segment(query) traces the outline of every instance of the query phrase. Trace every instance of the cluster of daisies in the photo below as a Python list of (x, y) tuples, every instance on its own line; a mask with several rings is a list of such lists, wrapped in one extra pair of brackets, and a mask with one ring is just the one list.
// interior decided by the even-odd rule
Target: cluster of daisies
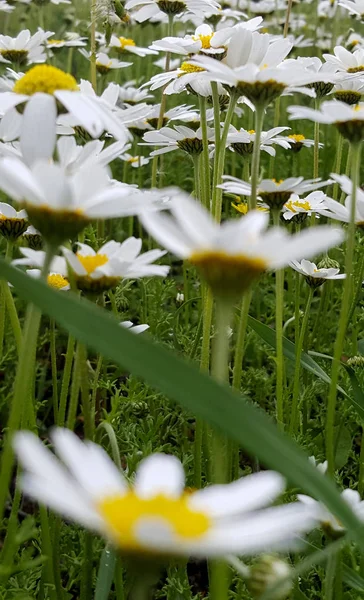
[[(326, 281), (346, 278), (337, 264), (327, 256), (317, 264), (308, 260), (343, 243), (352, 212), (353, 184), (340, 165), (329, 179), (305, 178), (296, 173), (279, 181), (261, 175), (261, 150), (274, 158), (277, 152), (290, 153), (292, 166), (299, 152), (320, 154), (323, 144), (292, 129), (294, 119), (310, 119), (316, 123), (335, 124), (349, 143), (358, 144), (364, 138), (364, 39), (354, 33), (336, 40), (327, 24), (350, 16), (353, 26), (364, 17), (364, 2), (320, 0), (314, 4), (318, 19), (311, 25), (294, 8), (286, 30), (286, 0), (227, 1), (222, 8), (215, 0), (128, 0), (125, 5), (108, 0), (97, 0), (88, 23), (80, 22), (68, 0), (51, 0), (65, 6), (53, 10), (71, 11), (68, 18), (78, 31), (21, 30), (16, 37), (0, 34), (0, 189), (8, 202), (0, 202), (0, 233), (7, 243), (7, 257), (32, 277), (42, 278), (61, 293), (78, 293), (97, 301), (117, 288), (123, 280), (169, 276), (169, 253), (193, 265), (216, 297), (225, 296), (234, 304), (264, 272), (291, 267), (315, 289)], [(284, 492), (285, 482), (278, 473), (267, 471), (249, 475), (224, 486), (213, 486), (191, 492), (185, 490), (182, 464), (172, 456), (155, 454), (140, 463), (131, 486), (103, 450), (91, 441), (82, 442), (68, 429), (56, 428), (51, 439), (60, 461), (30, 432), (18, 432), (13, 445), (24, 472), (22, 490), (36, 500), (100, 534), (125, 552), (206, 557), (241, 555), (301, 548), (305, 534), (321, 524), (334, 535), (344, 533), (343, 525), (318, 502), (301, 494), (295, 502), (271, 506)], [(194, 189), (162, 188), (164, 153), (179, 152), (195, 172)], [(289, 125), (264, 128), (274, 100), (291, 95), (305, 95), (304, 105), (288, 107)], [(5, 13), (9, 30), (18, 11), (44, 9), (31, 1), (0, 2), (0, 11)], [(359, 519), (364, 520), (363, 503), (355, 490), (344, 490), (343, 497)], [(355, 225), (364, 224), (364, 191), (355, 188)], [(117, 240), (105, 233), (105, 220), (119, 223)], [(139, 335), (149, 326), (125, 321), (120, 324)], [(142, 44), (145, 21), (159, 34)], [(243, 180), (229, 169), (234, 160), (244, 174)], [(222, 198), (228, 198), (228, 210), (222, 210)], [(283, 26), (285, 35), (271, 33)], [(344, 201), (337, 201), (340, 188)]]

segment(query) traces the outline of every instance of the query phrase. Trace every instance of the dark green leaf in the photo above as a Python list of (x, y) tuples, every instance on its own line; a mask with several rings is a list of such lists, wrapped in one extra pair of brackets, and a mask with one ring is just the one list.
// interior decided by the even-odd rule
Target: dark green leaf
[(349, 397), (349, 400), (362, 422), (364, 422), (364, 394), (360, 386), (354, 371), (351, 367), (347, 367), (347, 372), (349, 376), (352, 387), (352, 391), (353, 395)]
[(95, 592), (94, 600), (108, 600), (113, 579), (115, 569), (116, 561), (116, 554), (114, 549), (107, 545), (104, 549), (101, 556), (100, 561)]
[(364, 579), (355, 571), (347, 565), (343, 565), (343, 580), (348, 586), (357, 591), (364, 592)]
[(77, 339), (160, 390), (164, 394), (236, 441), (247, 451), (258, 458), (263, 464), (279, 471), (293, 483), (320, 500), (340, 519), (352, 536), (364, 550), (363, 527), (347, 504), (342, 500), (333, 482), (327, 477), (322, 476), (310, 463), (304, 453), (292, 440), (278, 430), (269, 417), (227, 386), (222, 386), (198, 370), (197, 366), (188, 363), (145, 337), (136, 335), (119, 326), (114, 317), (101, 308), (86, 300), (81, 300), (71, 293), (56, 292), (43, 282), (37, 281), (0, 259), (0, 276), (9, 280), (21, 295), (38, 306), (42, 311), (68, 330)]

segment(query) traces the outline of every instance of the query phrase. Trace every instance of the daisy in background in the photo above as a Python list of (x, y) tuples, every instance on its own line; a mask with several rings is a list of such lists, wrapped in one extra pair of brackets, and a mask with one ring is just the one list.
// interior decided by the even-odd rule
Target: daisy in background
[[(317, 510), (321, 526), (331, 537), (335, 538), (339, 537), (345, 533), (345, 529), (337, 518), (329, 512), (327, 508), (320, 502), (307, 495), (300, 494), (296, 496), (300, 502)], [(364, 522), (364, 502), (357, 491), (347, 488), (341, 492), (341, 498), (347, 503), (359, 520)]]
[(333, 66), (336, 72), (356, 74), (364, 71), (364, 49), (360, 48), (356, 49), (353, 53), (342, 46), (335, 46), (334, 51), (334, 55), (328, 54), (324, 54), (323, 56), (327, 63)]
[(202, 490), (186, 492), (183, 468), (177, 457), (160, 454), (154, 454), (143, 460), (138, 466), (133, 483), (129, 484), (125, 478), (102, 448), (92, 442), (83, 443), (69, 429), (53, 429), (51, 438), (60, 460), (55, 457), (34, 434), (25, 431), (15, 434), (14, 449), (25, 471), (21, 483), (23, 491), (35, 500), (106, 538), (125, 553), (167, 556), (223, 557), (229, 554), (250, 555), (269, 550), (285, 550), (299, 546), (303, 542), (299, 538), (316, 525), (318, 506), (308, 507), (301, 502), (271, 507), (272, 502), (284, 491), (284, 479), (278, 473), (267, 471), (253, 474), (227, 485), (209, 486)]
[(186, 12), (203, 18), (207, 14), (219, 14), (221, 8), (216, 0), (129, 0), (125, 5), (126, 10), (137, 9), (134, 13), (135, 20), (139, 23), (152, 19), (159, 15), (161, 12), (167, 15), (179, 15)]
[(121, 160), (128, 163), (131, 167), (136, 168), (142, 167), (148, 164), (149, 164), (150, 160), (149, 158), (139, 155), (134, 156), (126, 152), (123, 154), (119, 156), (120, 160)]
[[(292, 151), (296, 153), (300, 151), (304, 147), (309, 148), (313, 147), (315, 143), (313, 139), (308, 139), (302, 134), (289, 134), (286, 138)], [(319, 142), (318, 147), (321, 148), (325, 145)]]
[(144, 57), (148, 55), (155, 55), (159, 53), (154, 50), (147, 48), (143, 48), (136, 45), (133, 39), (122, 37), (118, 37), (112, 34), (110, 44), (110, 48), (115, 48), (118, 52), (123, 53), (129, 53), (134, 54), (138, 56)]
[[(128, 123), (128, 127), (131, 132), (138, 137), (142, 137), (146, 131), (151, 131), (156, 129), (158, 124), (160, 111), (160, 104), (155, 105), (147, 105), (147, 110), (144, 117)], [(196, 122), (197, 114), (194, 107), (185, 105), (181, 105), (165, 112), (163, 118), (163, 126), (166, 126), (170, 121), (172, 122), (181, 120), (187, 123), (193, 122), (199, 124), (199, 116)], [(214, 118), (211, 113), (208, 118)]]
[(153, 99), (153, 95), (148, 92), (148, 90), (135, 87), (136, 80), (130, 80), (123, 85), (118, 87), (118, 105), (122, 107), (126, 106), (130, 106)]
[(282, 228), (273, 227), (266, 231), (269, 220), (269, 214), (257, 210), (249, 212), (246, 216), (226, 222), (221, 225), (217, 224), (205, 208), (185, 194), (178, 192), (172, 199), (170, 203), (171, 214), (153, 213), (140, 215), (143, 226), (158, 242), (179, 257), (189, 261), (198, 268), (204, 278), (216, 294), (234, 298), (245, 291), (253, 281), (265, 271), (283, 267), (291, 260), (297, 260), (307, 255), (307, 249), (311, 257), (341, 242), (343, 238), (343, 231), (326, 226), (316, 227), (291, 236)]
[(6, 203), (0, 202), (0, 234), (7, 240), (11, 242), (15, 242), (26, 230), (28, 226), (28, 217), (25, 210), (16, 211), (12, 206)]
[[(96, 68), (98, 72), (102, 75), (106, 75), (112, 70), (123, 68), (127, 67), (132, 65), (132, 63), (119, 61), (118, 59), (110, 58), (106, 52), (100, 52), (96, 54)], [(90, 61), (91, 53), (85, 50), (86, 49), (81, 49), (80, 52), (86, 59)]]
[(291, 261), (290, 266), (297, 272), (303, 275), (310, 286), (314, 288), (317, 288), (324, 284), (326, 280), (336, 280), (343, 279), (347, 276), (344, 274), (340, 274), (340, 268), (329, 268), (318, 265), (303, 258), (301, 261)]
[(149, 329), (149, 325), (145, 324), (136, 325), (131, 321), (122, 321), (124, 322), (120, 322), (120, 326), (125, 327), (123, 328), (127, 329), (133, 333), (138, 334), (142, 333), (147, 330)]
[(25, 242), (30, 249), (37, 250), (42, 250), (43, 246), (43, 239), (39, 231), (30, 224), (22, 236), (21, 240)]
[[(253, 130), (248, 131), (242, 128), (238, 130), (233, 126), (231, 124), (227, 138), (227, 146), (239, 154), (243, 156), (249, 155), (253, 153), (255, 137), (255, 131)], [(286, 149), (290, 148), (290, 145), (286, 137), (279, 135), (289, 127), (277, 127), (261, 133), (260, 149), (266, 152), (272, 156), (275, 156), (276, 152), (273, 146), (275, 144)]]
[(350, 14), (359, 16), (363, 21), (364, 17), (364, 0), (342, 0), (339, 2), (339, 6), (343, 6), (342, 7), (350, 12)]
[[(174, 128), (164, 127), (157, 131), (151, 131), (144, 134), (143, 140), (145, 140), (144, 146), (159, 146), (160, 148), (151, 152), (150, 156), (155, 156), (167, 153), (179, 149), (184, 151), (191, 155), (197, 155), (201, 153), (203, 149), (202, 136), (203, 136), (201, 128), (194, 130), (184, 126), (175, 125)], [(213, 142), (214, 136), (214, 130), (209, 128), (207, 131), (208, 140)]]
[(99, 97), (95, 94), (81, 90), (73, 76), (55, 67), (48, 65), (39, 65), (32, 68), (24, 75), (15, 81), (11, 91), (0, 92), (0, 113), (5, 113), (16, 106), (27, 103), (31, 98), (46, 94), (54, 102), (54, 108), (58, 110), (59, 103), (67, 110), (92, 137), (97, 138), (106, 130), (116, 138), (123, 140), (128, 138), (126, 127), (117, 119), (112, 108), (103, 96)]
[(345, 43), (346, 48), (351, 51), (355, 49), (355, 48), (359, 48), (364, 46), (364, 39), (360, 34), (356, 32), (352, 32), (346, 40)]
[[(325, 203), (327, 206), (327, 210), (322, 211), (323, 215), (332, 219), (347, 223), (350, 223), (350, 218), (352, 201), (351, 197), (353, 188), (351, 179), (344, 175), (331, 174), (331, 176), (340, 186), (343, 192), (347, 194), (344, 205), (330, 198), (326, 198)], [(364, 193), (362, 189), (358, 187), (356, 190), (356, 202), (355, 209), (356, 207), (355, 221), (356, 225), (361, 228), (364, 228)]]
[(2, 12), (9, 13), (13, 11), (15, 7), (10, 5), (5, 1), (7, 0), (0, 0), (0, 12)]
[(333, 90), (334, 97), (339, 101), (343, 102), (350, 105), (354, 105), (359, 103), (363, 95), (364, 91), (364, 82), (362, 78), (344, 78), (335, 84)]
[(22, 65), (45, 62), (47, 57), (44, 51), (44, 45), (53, 32), (46, 32), (40, 29), (33, 36), (27, 28), (26, 30), (21, 31), (15, 38), (4, 35), (0, 35), (0, 62), (9, 63), (13, 63), (18, 66)]
[[(263, 179), (258, 185), (257, 193), (260, 199), (268, 205), (272, 209), (282, 208), (285, 203), (291, 198), (292, 194), (299, 195), (325, 186), (329, 184), (330, 180), (323, 181), (320, 179), (315, 179), (306, 180), (302, 177), (296, 178), (288, 178), (284, 180), (267, 179)], [(251, 184), (232, 176), (223, 176), (224, 182), (218, 186), (226, 192), (246, 196), (251, 196)]]
[(291, 221), (300, 223), (313, 214), (315, 214), (316, 218), (319, 218), (320, 214), (324, 214), (324, 211), (328, 209), (327, 198), (328, 198), (324, 192), (320, 191), (314, 191), (304, 198), (300, 198), (297, 194), (292, 194), (289, 200), (283, 205), (283, 219), (286, 221)]
[[(51, 271), (47, 276), (47, 284), (54, 289), (61, 291), (66, 291), (70, 290), (70, 284), (67, 278), (65, 278), (62, 274), (55, 272)], [(42, 279), (42, 273), (41, 269), (28, 269), (26, 272), (27, 275), (36, 279)]]
[(76, 35), (78, 36), (76, 37), (71, 36), (68, 40), (66, 36), (65, 39), (57, 39), (51, 38), (46, 41), (46, 46), (48, 49), (55, 50), (61, 49), (67, 47), (67, 48), (76, 47), (83, 47), (87, 46), (87, 38)]
[(289, 106), (287, 109), (291, 119), (308, 119), (315, 122), (335, 125), (344, 137), (353, 142), (361, 142), (364, 134), (364, 103), (359, 103), (354, 106), (337, 100), (323, 102), (318, 110), (307, 107), (297, 106)]
[(105, 141), (93, 140), (83, 145), (77, 145), (73, 136), (63, 136), (57, 140), (56, 149), (58, 160), (58, 164), (69, 174), (75, 173), (80, 168), (86, 165), (89, 167), (94, 164), (106, 167), (114, 160), (118, 158), (129, 146), (124, 144), (124, 142), (115, 142), (105, 147)]
[(48, 242), (57, 245), (79, 233), (93, 219), (103, 219), (136, 214), (142, 209), (146, 210), (150, 203), (147, 196), (128, 186), (113, 183), (109, 176), (109, 172), (104, 166), (88, 162), (70, 174), (65, 167), (52, 162), (56, 139), (56, 109), (52, 96), (39, 94), (28, 102), (24, 112), (23, 125), (20, 141), (24, 163), (20, 159), (7, 157), (0, 159), (0, 188), (26, 209), (31, 223), (38, 229)]

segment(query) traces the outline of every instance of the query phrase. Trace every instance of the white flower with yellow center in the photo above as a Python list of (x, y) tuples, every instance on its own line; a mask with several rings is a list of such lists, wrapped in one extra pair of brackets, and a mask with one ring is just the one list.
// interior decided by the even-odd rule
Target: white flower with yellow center
[(136, 168), (142, 167), (148, 164), (149, 164), (150, 160), (149, 158), (139, 155), (135, 156), (130, 154), (126, 152), (119, 157), (122, 161), (127, 162), (131, 167)]
[(110, 48), (114, 48), (122, 53), (129, 53), (144, 57), (148, 55), (156, 55), (159, 53), (156, 51), (148, 48), (144, 48), (137, 46), (133, 39), (129, 38), (122, 37), (118, 37), (114, 35), (112, 35), (110, 43)]
[(335, 98), (340, 101), (350, 105), (354, 105), (358, 103), (361, 99), (363, 95), (364, 91), (364, 82), (362, 78), (345, 77), (335, 84), (333, 89)]
[[(47, 284), (54, 289), (61, 291), (67, 291), (71, 288), (69, 282), (61, 273), (50, 272), (47, 276)], [(40, 269), (27, 269), (26, 274), (36, 279), (42, 279), (42, 273)]]
[(74, 521), (104, 536), (125, 553), (169, 556), (223, 557), (228, 554), (251, 555), (266, 550), (296, 548), (301, 536), (316, 525), (316, 505), (312, 509), (299, 502), (273, 507), (268, 506), (284, 491), (284, 480), (278, 473), (267, 471), (253, 474), (227, 485), (210, 486), (202, 490), (185, 492), (183, 467), (177, 458), (162, 454), (151, 455), (140, 463), (131, 486), (101, 447), (91, 442), (82, 443), (75, 434), (66, 429), (54, 429), (51, 437), (60, 461), (50, 452), (34, 434), (25, 431), (17, 433), (14, 438), (15, 451), (25, 471), (21, 483), (23, 491), (35, 500)]
[[(327, 508), (321, 503), (313, 499), (312, 497), (301, 494), (297, 495), (298, 500), (306, 506), (317, 510), (317, 514), (322, 528), (332, 536), (337, 537), (345, 533), (345, 529), (337, 518), (329, 512)], [(362, 500), (358, 491), (347, 488), (341, 494), (342, 500), (347, 503), (359, 520), (364, 522), (364, 501)]]
[[(201, 79), (201, 75), (206, 72), (205, 67), (197, 66), (188, 60), (183, 62), (177, 69), (170, 71), (157, 74), (152, 77), (148, 83), (143, 85), (149, 85), (152, 91), (161, 87), (165, 87), (163, 93), (168, 94), (179, 93), (185, 90), (188, 85), (198, 94), (198, 83)], [(209, 59), (214, 61), (216, 59)]]
[(16, 211), (12, 206), (6, 203), (0, 202), (0, 234), (6, 239), (13, 242), (25, 232), (28, 226), (28, 217), (25, 210)]
[(52, 32), (45, 32), (40, 29), (36, 34), (32, 35), (28, 29), (22, 31), (14, 38), (4, 35), (0, 35), (0, 62), (13, 63), (19, 67), (21, 65), (44, 62), (47, 58), (44, 49), (44, 44), (48, 38), (52, 35)]
[(134, 84), (136, 83), (135, 80), (132, 80), (119, 87), (118, 100), (119, 105), (128, 105), (126, 106), (134, 105), (140, 102), (144, 102), (154, 97), (147, 92), (149, 91), (141, 88), (136, 88)]
[[(239, 154), (245, 156), (253, 153), (255, 137), (255, 131), (253, 130), (248, 131), (242, 128), (238, 131), (234, 126), (230, 126), (229, 132), (227, 138), (227, 145)], [(276, 127), (261, 133), (261, 143), (260, 148), (272, 156), (276, 154), (275, 150), (272, 146), (276, 144), (283, 148), (288, 149), (290, 145), (286, 137), (279, 135), (289, 127)]]
[(353, 73), (357, 73), (364, 72), (364, 49), (360, 48), (357, 49), (353, 52), (351, 52), (342, 46), (336, 46), (334, 49), (334, 55), (328, 54), (324, 54), (323, 56), (326, 61), (334, 67), (336, 71), (340, 72)]
[(98, 140), (92, 140), (83, 145), (77, 145), (73, 136), (63, 136), (57, 140), (56, 151), (59, 165), (64, 168), (67, 173), (72, 174), (82, 167), (89, 166), (93, 164), (99, 165), (105, 167), (122, 154), (128, 146), (121, 142), (117, 142), (110, 144), (105, 147), (105, 142)]
[(78, 84), (72, 75), (50, 65), (37, 65), (28, 70), (25, 74), (15, 81), (11, 91), (0, 92), (0, 113), (4, 113), (17, 106), (25, 103), (41, 94), (50, 96), (56, 109), (59, 103), (72, 115), (78, 120), (80, 125), (94, 138), (99, 138), (104, 131), (111, 133), (116, 139), (123, 140), (127, 138), (127, 132), (125, 127), (115, 114), (112, 108), (103, 98), (80, 91)]
[[(263, 179), (258, 185), (257, 193), (260, 199), (273, 209), (282, 208), (285, 203), (290, 199), (292, 194), (300, 194), (308, 192), (312, 190), (316, 190), (329, 184), (329, 180), (323, 181), (320, 179), (314, 179), (306, 180), (302, 177), (292, 178), (294, 177), (283, 180), (269, 179)], [(224, 183), (219, 185), (225, 192), (247, 196), (251, 196), (251, 184), (232, 176), (223, 176)]]
[(117, 286), (121, 279), (137, 279), (143, 277), (159, 276), (164, 277), (168, 274), (169, 266), (152, 264), (167, 253), (157, 249), (141, 254), (142, 240), (131, 237), (121, 243), (110, 241), (105, 244), (96, 252), (87, 244), (78, 243), (78, 249), (76, 253), (63, 247), (62, 252), (71, 270), (77, 287), (84, 292), (100, 293)]
[[(304, 147), (310, 148), (314, 146), (315, 143), (313, 139), (308, 139), (302, 134), (289, 134), (286, 139), (288, 141), (289, 145), (293, 152), (298, 152)], [(319, 143), (319, 148), (323, 147), (323, 143)]]
[(172, 15), (176, 15), (184, 13), (191, 13), (203, 19), (206, 14), (210, 15), (219, 14), (221, 8), (216, 0), (128, 0), (125, 5), (126, 10), (137, 9), (133, 16), (137, 22), (141, 23), (147, 20), (152, 20), (164, 14)]
[(308, 107), (294, 106), (289, 106), (287, 110), (290, 115), (290, 119), (307, 119), (315, 122), (329, 124), (335, 124), (338, 129), (343, 136), (353, 142), (361, 142), (364, 135), (364, 103), (359, 103), (354, 106), (337, 100), (327, 101), (322, 103), (319, 110), (313, 109)]
[(291, 237), (284, 229), (273, 227), (266, 231), (269, 220), (269, 214), (258, 210), (250, 212), (245, 216), (218, 225), (202, 205), (183, 193), (176, 193), (170, 203), (170, 215), (159, 213), (144, 214), (140, 217), (145, 228), (158, 242), (179, 257), (187, 260), (198, 268), (215, 293), (236, 296), (243, 292), (264, 271), (283, 267), (291, 260), (296, 260), (306, 256), (308, 247), (311, 256), (341, 242), (343, 238), (343, 231), (325, 226), (312, 228)]
[[(201, 128), (194, 130), (185, 126), (179, 126), (175, 125), (174, 128), (164, 127), (157, 131), (150, 131), (144, 134), (143, 140), (147, 142), (142, 145), (149, 146), (160, 146), (160, 148), (151, 152), (150, 156), (156, 156), (180, 149), (192, 155), (197, 155), (201, 153), (203, 148), (202, 139), (202, 132)], [(208, 140), (213, 140), (214, 131), (208, 127), (207, 132)]]
[(47, 40), (46, 44), (47, 48), (57, 50), (66, 47), (83, 47), (87, 46), (87, 38), (81, 37), (77, 35), (77, 37), (73, 37), (72, 36), (64, 39), (59, 39), (51, 38)]
[(123, 68), (130, 66), (132, 63), (123, 62), (113, 58), (109, 58), (109, 56), (105, 53), (98, 53), (96, 56), (96, 68), (99, 73), (103, 75), (107, 74), (111, 70)]
[(327, 197), (325, 193), (321, 191), (314, 191), (304, 198), (300, 198), (297, 194), (292, 194), (289, 200), (283, 205), (283, 218), (287, 221), (291, 221), (292, 219), (296, 222), (301, 222), (308, 216), (315, 214), (319, 219), (319, 215), (329, 208), (327, 202), (326, 204)]
[(345, 278), (347, 276), (344, 274), (340, 274), (340, 268), (321, 268), (314, 263), (304, 259), (300, 261), (292, 261), (288, 264), (296, 271), (301, 274), (308, 279), (313, 287), (317, 287), (321, 285), (324, 281), (329, 280), (340, 280)]
[(362, 19), (364, 19), (364, 0), (342, 0), (339, 2), (339, 6), (341, 6), (350, 12), (350, 14), (359, 16)]

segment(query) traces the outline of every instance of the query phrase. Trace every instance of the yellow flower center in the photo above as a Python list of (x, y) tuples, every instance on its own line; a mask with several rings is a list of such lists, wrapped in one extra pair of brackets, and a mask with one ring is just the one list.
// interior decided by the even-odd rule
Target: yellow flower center
[(139, 161), (139, 157), (137, 156), (133, 157), (131, 157), (126, 161), (129, 163), (133, 164), (138, 162)]
[(349, 43), (353, 46), (356, 46), (359, 42), (359, 40), (353, 40)]
[(123, 49), (128, 46), (136, 46), (135, 42), (131, 38), (119, 37), (120, 47), (122, 49)]
[(297, 142), (302, 142), (306, 139), (304, 135), (300, 134), (292, 134), (287, 137)]
[(98, 505), (99, 511), (109, 526), (120, 546), (132, 550), (144, 549), (138, 538), (138, 528), (149, 520), (158, 521), (163, 525), (167, 524), (170, 528), (172, 535), (183, 540), (194, 540), (200, 538), (210, 529), (210, 519), (204, 513), (192, 510), (188, 505), (188, 495), (186, 494), (177, 499), (167, 497), (161, 494), (145, 499), (138, 497), (131, 489), (123, 496), (113, 496), (103, 499)]
[(65, 40), (59, 39), (48, 39), (47, 42), (48, 45), (53, 44), (60, 45), (58, 44), (62, 44), (66, 41)]
[(349, 67), (347, 70), (348, 73), (355, 73), (364, 71), (364, 65), (359, 65), (361, 66), (353, 67)]
[(280, 185), (282, 184), (284, 180), (282, 179), (278, 180), (278, 181), (274, 178), (272, 178), (272, 180), (275, 184), (276, 182), (276, 185)]
[(251, 134), (255, 134), (255, 130), (251, 129), (253, 130), (248, 130), (248, 132), (247, 130), (248, 134), (253, 135)]
[(306, 211), (309, 211), (311, 208), (311, 204), (307, 201), (295, 201), (289, 200), (285, 205), (286, 208), (292, 212), (296, 213), (297, 212), (296, 208), (301, 208)]
[(248, 204), (243, 202), (236, 204), (232, 203), (233, 208), (234, 208), (240, 213), (245, 215), (248, 211)]
[(191, 64), (187, 62), (183, 62), (180, 67), (180, 71), (182, 71), (183, 72), (179, 74), (180, 76), (185, 74), (186, 73), (196, 73), (205, 71), (206, 70), (199, 66), (191, 65)]
[(79, 253), (75, 253), (79, 261), (86, 270), (88, 275), (94, 272), (96, 268), (105, 264), (109, 261), (108, 256), (103, 254), (89, 255), (83, 255)]
[(59, 274), (51, 274), (47, 276), (47, 281), (48, 285), (52, 287), (57, 289), (61, 289), (69, 284), (68, 280), (61, 275)]
[(200, 40), (202, 45), (202, 49), (210, 49), (211, 47), (211, 40), (213, 36), (213, 34), (203, 35), (201, 34), (197, 36), (193, 36), (193, 39), (196, 41)]
[(13, 88), (13, 92), (30, 96), (36, 93), (44, 93), (52, 95), (58, 90), (63, 90), (76, 91), (79, 89), (75, 78), (71, 75), (55, 67), (48, 65), (37, 65), (31, 69), (16, 82)]

